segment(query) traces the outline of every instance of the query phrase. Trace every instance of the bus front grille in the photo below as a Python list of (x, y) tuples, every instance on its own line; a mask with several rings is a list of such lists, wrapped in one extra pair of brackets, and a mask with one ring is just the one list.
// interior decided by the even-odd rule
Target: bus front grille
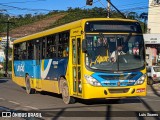
[(108, 89), (110, 93), (127, 93), (129, 90), (129, 88), (124, 88), (120, 89)]

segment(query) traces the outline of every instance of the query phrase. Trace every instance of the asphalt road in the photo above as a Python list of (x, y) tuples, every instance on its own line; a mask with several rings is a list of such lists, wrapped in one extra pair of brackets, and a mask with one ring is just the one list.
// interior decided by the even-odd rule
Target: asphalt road
[[(5, 112), (11, 112), (12, 116), (12, 118), (8, 117), (2, 118), (1, 116), (0, 120), (13, 119), (17, 120), (18, 119), (25, 119), (30, 120), (28, 119), (35, 120), (40, 119), (57, 120), (61, 119), (66, 120), (85, 120), (83, 119), (90, 120), (160, 120), (160, 85), (159, 83), (152, 86), (148, 86), (147, 96), (145, 97), (135, 97), (122, 99), (118, 102), (116, 102), (112, 100), (83, 100), (77, 99), (77, 101), (75, 104), (65, 105), (62, 100), (60, 95), (55, 94), (46, 92), (43, 92), (35, 94), (28, 95), (25, 91), (26, 90), (22, 88), (9, 79), (0, 79), (0, 113)], [(7, 115), (5, 114), (3, 113), (3, 116)], [(19, 117), (15, 117), (18, 116), (19, 114)], [(31, 117), (34, 116), (36, 117)]]

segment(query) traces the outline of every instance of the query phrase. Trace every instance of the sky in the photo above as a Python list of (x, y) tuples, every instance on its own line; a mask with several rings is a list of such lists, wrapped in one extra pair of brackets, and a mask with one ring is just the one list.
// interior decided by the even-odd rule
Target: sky
[[(80, 7), (78, 8), (86, 9), (95, 7), (99, 7), (106, 8), (107, 6), (107, 1), (105, 0), (93, 0), (93, 5), (91, 6), (87, 6), (86, 4), (86, 0), (1, 0), (0, 3), (0, 13), (8, 14), (11, 16), (15, 16), (27, 14), (42, 14), (47, 13), (53, 10), (66, 10), (70, 7), (75, 8)], [(148, 12), (148, 1), (150, 0), (111, 0), (111, 1), (120, 11), (125, 12), (125, 11), (132, 12), (142, 13), (143, 12)]]

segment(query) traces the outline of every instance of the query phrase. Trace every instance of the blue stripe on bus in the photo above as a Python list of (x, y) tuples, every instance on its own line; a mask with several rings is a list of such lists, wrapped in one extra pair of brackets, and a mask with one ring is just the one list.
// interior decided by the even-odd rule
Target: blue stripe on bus
[(133, 72), (129, 73), (116, 74), (104, 73), (93, 73), (92, 76), (94, 78), (99, 82), (100, 82), (102, 86), (111, 87), (118, 86), (118, 82), (120, 82), (120, 86), (133, 86), (138, 79), (143, 75), (141, 72)]
[(14, 63), (14, 70), (15, 76), (24, 77), (25, 77), (26, 72), (27, 73), (31, 76), (30, 77), (38, 79), (47, 79), (51, 80), (57, 78), (58, 78), (62, 75), (66, 76), (66, 71), (68, 62), (68, 58), (58, 59), (58, 58), (56, 59), (48, 59), (42, 60), (38, 63), (40, 64), (36, 63), (39, 61), (33, 60), (27, 60), (21, 61), (15, 60)]

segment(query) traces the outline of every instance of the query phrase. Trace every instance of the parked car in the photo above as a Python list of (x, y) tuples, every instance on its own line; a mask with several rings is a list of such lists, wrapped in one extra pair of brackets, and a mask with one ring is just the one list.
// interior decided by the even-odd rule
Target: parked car
[(159, 82), (160, 80), (160, 66), (147, 66), (147, 73), (148, 79), (147, 84), (149, 85), (153, 85), (155, 82)]

